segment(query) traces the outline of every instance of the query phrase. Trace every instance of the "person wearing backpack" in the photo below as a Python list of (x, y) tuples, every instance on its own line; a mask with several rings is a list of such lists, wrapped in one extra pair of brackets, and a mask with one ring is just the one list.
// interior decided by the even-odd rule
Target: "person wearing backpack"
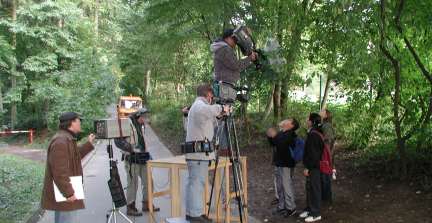
[(304, 175), (306, 178), (306, 200), (307, 206), (304, 210), (299, 216), (300, 218), (304, 218), (306, 222), (311, 222), (320, 221), (322, 217), (320, 213), (321, 205), (321, 163), (324, 147), (324, 142), (321, 136), (322, 132), (321, 127), (321, 118), (319, 114), (315, 113), (311, 113), (307, 121), (308, 133), (305, 142), (303, 162), (305, 168), (304, 171)]
[(297, 135), (295, 131), (299, 128), (299, 124), (297, 120), (293, 118), (291, 118), (281, 122), (279, 126), (280, 127), (280, 131), (276, 133), (269, 134), (268, 138), (271, 145), (275, 146), (275, 151), (273, 159), (274, 164), (277, 168), (279, 179), (277, 179), (277, 189), (279, 201), (278, 207), (274, 211), (275, 214), (279, 214), (285, 217), (293, 216), (296, 212), (296, 208), (294, 190), (293, 178), (294, 168), (296, 164), (296, 160), (292, 157), (292, 150), (296, 145)]
[(322, 193), (322, 200), (329, 203), (330, 205), (333, 201), (332, 184), (332, 174), (335, 177), (336, 170), (334, 164), (334, 153), (335, 135), (335, 131), (332, 124), (332, 114), (329, 110), (325, 109), (320, 112), (320, 116), (322, 117), (322, 128), (324, 139), (324, 143), (329, 147), (331, 154), (331, 158), (333, 166), (332, 167), (332, 173), (328, 174), (322, 173), (321, 177)]

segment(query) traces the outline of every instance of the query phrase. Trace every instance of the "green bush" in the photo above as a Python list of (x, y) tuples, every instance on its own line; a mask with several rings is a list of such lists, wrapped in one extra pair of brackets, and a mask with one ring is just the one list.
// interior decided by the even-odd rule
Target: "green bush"
[(40, 201), (42, 189), (44, 173), (44, 166), (39, 163), (11, 155), (0, 154), (0, 222), (17, 222), (25, 220), (24, 218), (32, 211), (34, 211), (34, 206)]

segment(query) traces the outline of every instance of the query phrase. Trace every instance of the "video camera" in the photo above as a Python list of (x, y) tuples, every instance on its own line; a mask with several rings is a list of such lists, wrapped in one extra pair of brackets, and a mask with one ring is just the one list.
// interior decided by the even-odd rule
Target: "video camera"
[[(258, 53), (258, 55), (261, 55), (261, 51), (260, 53), (256, 48), (256, 46), (255, 42), (250, 33), (251, 33), (249, 29), (245, 26), (238, 26), (233, 32), (233, 36), (235, 39), (243, 55), (248, 56), (254, 52)], [(256, 69), (258, 70), (262, 68), (262, 64), (260, 61), (259, 56), (256, 61), (254, 61)]]
[(249, 88), (246, 86), (241, 87), (237, 87), (230, 83), (221, 81), (215, 81), (212, 86), (213, 90), (214, 98), (215, 103), (224, 105), (227, 104), (233, 104), (237, 100), (241, 102), (241, 103), (245, 103), (249, 101)]

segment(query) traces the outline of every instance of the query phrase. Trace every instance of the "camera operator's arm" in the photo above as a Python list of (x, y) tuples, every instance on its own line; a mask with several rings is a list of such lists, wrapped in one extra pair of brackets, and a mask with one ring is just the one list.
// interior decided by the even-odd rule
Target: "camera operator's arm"
[(203, 104), (198, 110), (203, 116), (209, 119), (211, 119), (218, 116), (224, 112), (225, 110), (225, 106), (217, 105), (218, 104), (213, 105)]
[(221, 62), (228, 68), (234, 71), (240, 72), (245, 69), (252, 64), (252, 61), (256, 60), (256, 55), (257, 54), (253, 53), (249, 56), (243, 59), (238, 60), (235, 54), (233, 49), (228, 46), (224, 47), (217, 51), (217, 54), (220, 54), (218, 58), (221, 58)]

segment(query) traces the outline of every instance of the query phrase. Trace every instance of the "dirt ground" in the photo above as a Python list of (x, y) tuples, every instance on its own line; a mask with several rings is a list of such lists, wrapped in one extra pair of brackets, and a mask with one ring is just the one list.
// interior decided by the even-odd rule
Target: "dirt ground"
[[(414, 188), (415, 183), (388, 182), (383, 179), (378, 179), (373, 176), (369, 176), (355, 167), (354, 162), (356, 156), (347, 151), (339, 150), (336, 154), (336, 162), (338, 171), (337, 176), (337, 180), (333, 181), (333, 187), (334, 201), (332, 205), (323, 205), (322, 210), (322, 222), (333, 223), (391, 223), (395, 222), (420, 223), (425, 223), (432, 222), (432, 193), (426, 193)], [(264, 222), (273, 222), (277, 223), (288, 222), (302, 222), (304, 221), (296, 217), (283, 218), (272, 214), (272, 209), (276, 207), (271, 205), (271, 201), (275, 198), (273, 184), (273, 167), (271, 164), (271, 151), (270, 147), (259, 148), (256, 146), (252, 145), (247, 148), (241, 150), (242, 154), (248, 157), (249, 214)], [(299, 212), (305, 207), (305, 179), (302, 173), (303, 167), (300, 163), (296, 168), (295, 181), (295, 188), (297, 208)], [(162, 141), (170, 148), (174, 154), (179, 154), (179, 148), (178, 143), (173, 143), (177, 140), (169, 139), (165, 136), (161, 136)]]
[[(333, 181), (333, 187), (334, 201), (332, 205), (323, 205), (322, 212), (323, 222), (366, 222), (370, 223), (399, 222), (422, 222), (420, 223), (432, 222), (430, 215), (432, 208), (432, 194), (417, 190), (409, 185), (397, 182), (385, 182), (384, 179), (377, 179), (362, 173), (354, 167), (352, 160), (355, 159), (349, 152), (343, 151), (339, 151), (336, 155), (336, 161), (338, 165), (338, 169), (337, 180)], [(270, 204), (274, 197), (273, 180), (272, 176), (271, 155), (269, 148), (248, 148), (242, 153), (248, 157), (249, 169), (249, 182), (250, 194), (249, 201), (250, 213), (262, 221), (273, 222), (303, 222), (296, 217), (285, 218), (272, 215), (272, 207)], [(296, 167), (295, 184), (295, 188), (298, 210), (302, 210), (305, 206), (305, 188), (304, 183), (305, 179), (302, 175), (303, 168), (301, 164)]]

